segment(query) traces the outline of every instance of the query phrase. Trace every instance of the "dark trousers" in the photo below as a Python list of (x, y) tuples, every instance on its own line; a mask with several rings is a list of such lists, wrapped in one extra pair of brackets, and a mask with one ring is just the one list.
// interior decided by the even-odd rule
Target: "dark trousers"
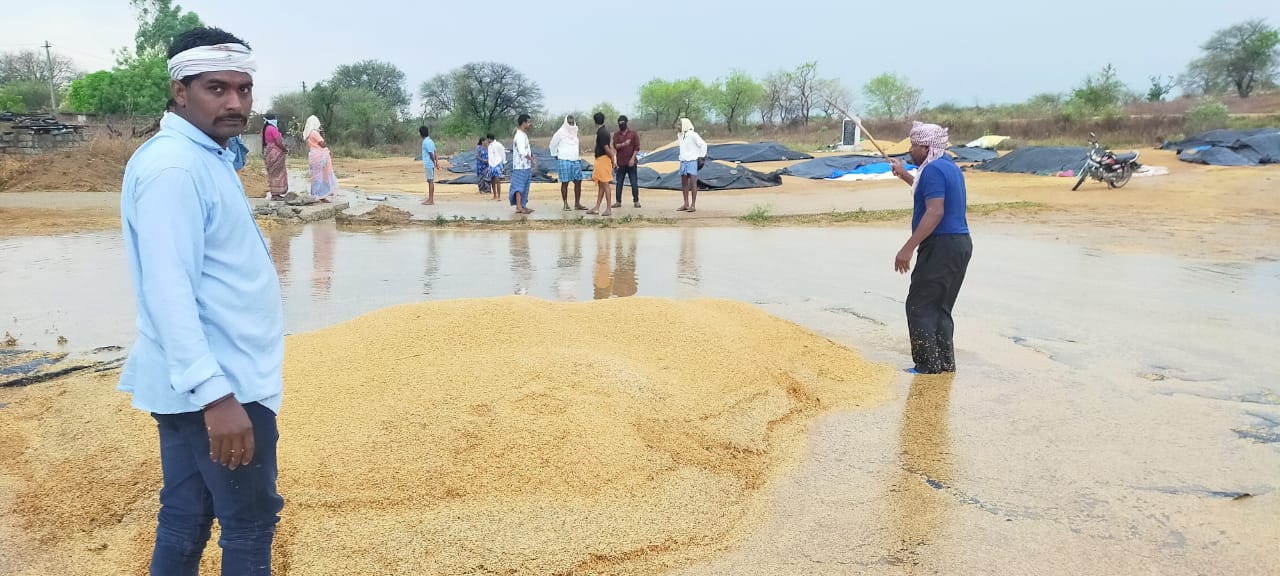
[(954, 372), (956, 368), (953, 341), (954, 325), (952, 314), (973, 250), (971, 238), (966, 233), (930, 236), (918, 248), (916, 267), (913, 272), (906, 304), (906, 313), (915, 369), (921, 373)]
[(155, 546), (149, 573), (155, 576), (197, 576), (201, 557), (211, 532), (212, 520), (217, 517), (221, 529), (222, 571), (223, 576), (270, 575), (271, 547), (283, 500), (276, 492), (277, 467), (276, 448), (278, 436), (275, 413), (257, 403), (243, 405), (254, 428), (255, 454), (251, 464), (232, 471), (211, 460), (209, 440), (202, 413), (153, 414), (159, 429), (163, 478)]
[(637, 179), (638, 170), (638, 166), (622, 166), (616, 168), (615, 172), (616, 190), (616, 203), (621, 204), (623, 196), (623, 180), (625, 176), (629, 176), (631, 184), (633, 203), (639, 203), (639, 192)]

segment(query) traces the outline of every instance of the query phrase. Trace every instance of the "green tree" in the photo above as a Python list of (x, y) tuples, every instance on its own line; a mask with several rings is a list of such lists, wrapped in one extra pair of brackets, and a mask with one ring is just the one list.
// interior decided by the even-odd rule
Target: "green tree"
[(445, 129), (453, 133), (502, 132), (514, 127), (516, 116), (521, 113), (528, 113), (536, 117), (542, 113), (542, 92), (538, 85), (511, 66), (495, 62), (473, 62), (429, 80), (422, 85), (425, 113), (430, 118), (448, 118)]
[[(617, 118), (621, 115), (618, 109), (608, 102), (602, 102), (591, 108), (591, 113), (586, 117), (590, 118), (597, 112), (603, 113), (605, 117), (605, 125), (612, 126), (616, 125)], [(587, 126), (593, 125), (591, 124), (584, 124)], [(592, 124), (595, 121), (591, 120)]]
[(39, 110), (47, 110), (51, 108), (49, 85), (44, 82), (26, 80), (6, 84), (2, 87), (6, 93), (19, 99), (24, 110), (32, 111)]
[(141, 57), (146, 56), (165, 55), (174, 38), (186, 31), (205, 25), (195, 12), (184, 12), (182, 8), (170, 0), (129, 0), (136, 13), (138, 22), (138, 28), (135, 34), (135, 54)]
[(356, 144), (368, 147), (399, 141), (399, 120), (397, 111), (385, 96), (363, 87), (339, 88), (335, 92), (337, 102), (334, 108), (335, 112), (330, 124), (326, 126), (327, 133), (337, 142)]
[(879, 118), (905, 119), (909, 118), (917, 112), (922, 105), (921, 99), (922, 91), (911, 85), (908, 78), (890, 73), (884, 73), (870, 80), (863, 88), (863, 92), (868, 104), (868, 112), (871, 116)]
[(109, 114), (149, 115), (162, 113), (169, 96), (169, 79), (166, 59), (161, 55), (132, 58), (117, 66), (111, 71), (101, 71), (93, 73), (73, 82), (69, 91), (70, 109), (75, 112)]
[(22, 98), (19, 94), (12, 92), (8, 86), (0, 86), (0, 112), (25, 112), (26, 108)]
[(688, 78), (683, 80), (669, 81), (654, 79), (639, 88), (639, 107), (643, 116), (653, 122), (656, 127), (672, 127), (679, 118), (686, 117), (698, 124), (705, 120), (709, 106), (707, 87), (697, 78)]
[(300, 91), (280, 93), (272, 98), (270, 106), (267, 111), (276, 114), (280, 128), (285, 133), (299, 134), (305, 120), (311, 113), (307, 93)]
[(1280, 68), (1280, 31), (1260, 19), (1254, 19), (1215, 32), (1202, 47), (1203, 56), (1188, 65), (1186, 81), (1206, 94), (1211, 94), (1228, 86), (1233, 87), (1240, 98), (1248, 98), (1258, 86), (1274, 82)]
[(315, 115), (324, 126), (329, 126), (334, 122), (336, 108), (339, 102), (338, 90), (325, 80), (318, 83), (307, 92), (307, 99), (310, 105), (311, 114)]
[(1119, 113), (1129, 94), (1128, 89), (1119, 78), (1113, 66), (1109, 64), (1098, 74), (1086, 77), (1084, 84), (1074, 89), (1070, 98), (1066, 104), (1066, 111), (1069, 116), (1079, 119), (1100, 116), (1113, 116)]
[(1192, 108), (1187, 112), (1185, 120), (1185, 128), (1188, 134), (1200, 133), (1208, 130), (1225, 128), (1229, 119), (1229, 110), (1226, 105), (1212, 97), (1207, 97), (1196, 106)]
[(1172, 91), (1177, 82), (1171, 77), (1167, 78), (1157, 75), (1149, 77), (1151, 83), (1146, 96), (1148, 102), (1162, 102)]
[(406, 113), (411, 97), (404, 87), (405, 75), (399, 68), (389, 62), (371, 59), (339, 66), (334, 72), (330, 80), (331, 85), (337, 89), (364, 88), (381, 97), (396, 110), (401, 113)]
[(731, 132), (735, 130), (735, 125), (750, 117), (758, 111), (765, 94), (765, 87), (757, 82), (748, 74), (741, 70), (732, 70), (728, 77), (709, 88), (712, 106), (721, 119), (726, 123), (727, 129)]

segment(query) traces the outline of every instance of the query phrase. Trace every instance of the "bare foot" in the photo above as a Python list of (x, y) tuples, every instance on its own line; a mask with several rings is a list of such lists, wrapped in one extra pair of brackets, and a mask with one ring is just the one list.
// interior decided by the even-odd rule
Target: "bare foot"
[(433, 201), (429, 201), (425, 200), (420, 203), (423, 205), (434, 205), (434, 203)]
[(688, 211), (690, 210), (689, 207), (685, 206), (683, 206), (679, 208), (678, 207), (677, 211)]
[(574, 209), (580, 211), (584, 211), (588, 210), (588, 208), (584, 206), (579, 204), (574, 207)]
[(572, 211), (572, 208), (566, 204), (563, 208), (563, 211)]
[(605, 212), (600, 215), (603, 217), (611, 217), (612, 215), (611, 211), (609, 212)]
[(691, 207), (686, 211), (691, 213), (696, 212), (696, 208), (691, 206)]
[(589, 215), (596, 215), (598, 214), (597, 210), (591, 209), (593, 210), (588, 210), (586, 213)]

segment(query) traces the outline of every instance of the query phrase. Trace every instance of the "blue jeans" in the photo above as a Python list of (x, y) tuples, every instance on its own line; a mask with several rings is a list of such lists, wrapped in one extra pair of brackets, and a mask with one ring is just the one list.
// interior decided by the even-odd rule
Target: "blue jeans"
[(155, 546), (149, 573), (154, 576), (198, 576), (201, 555), (211, 532), (212, 520), (217, 517), (221, 530), (222, 574), (242, 576), (270, 575), (271, 547), (283, 500), (276, 492), (277, 467), (276, 448), (278, 436), (275, 413), (257, 403), (243, 405), (254, 428), (255, 454), (251, 464), (232, 471), (211, 460), (209, 440), (202, 413), (153, 414), (159, 429), (163, 478)]

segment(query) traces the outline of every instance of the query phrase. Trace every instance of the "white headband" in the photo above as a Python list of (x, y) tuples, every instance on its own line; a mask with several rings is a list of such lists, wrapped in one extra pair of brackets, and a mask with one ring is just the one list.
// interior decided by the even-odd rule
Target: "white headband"
[(252, 75), (257, 69), (255, 58), (249, 48), (240, 43), (196, 47), (182, 52), (167, 60), (170, 78), (176, 80), (203, 73), (221, 71), (237, 71)]

